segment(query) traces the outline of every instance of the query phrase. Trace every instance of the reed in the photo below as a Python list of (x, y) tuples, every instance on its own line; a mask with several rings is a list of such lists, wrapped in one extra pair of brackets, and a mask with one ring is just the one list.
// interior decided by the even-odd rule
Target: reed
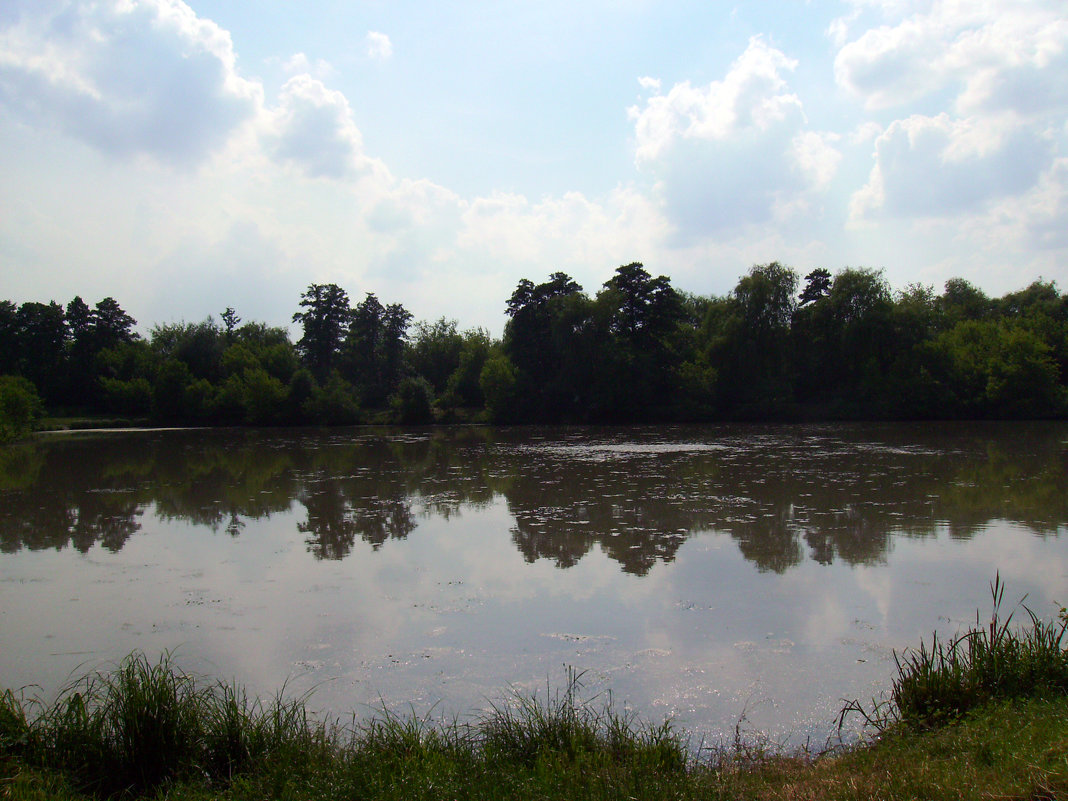
[(93, 672), (68, 684), (50, 706), (34, 700), (28, 702), (8, 690), (0, 698), (0, 756), (17, 758), (29, 764), (63, 773), (77, 790), (104, 796), (143, 793), (161, 785), (194, 777), (216, 783), (225, 782), (238, 773), (263, 766), (268, 759), (283, 760), (329, 750), (333, 743), (325, 727), (309, 719), (302, 699), (288, 701), (279, 696), (272, 705), (249, 700), (242, 689), (224, 684), (206, 684), (180, 669), (166, 653), (154, 662), (137, 652), (124, 660), (111, 672)]
[(996, 699), (1020, 698), (1053, 692), (1068, 693), (1068, 618), (1063, 613), (1058, 621), (1042, 620), (1020, 600), (1018, 605), (1029, 617), (1029, 625), (1013, 626), (1015, 608), (1006, 617), (1001, 613), (1005, 587), (998, 574), (991, 584), (992, 612), (987, 624), (982, 624), (977, 611), (975, 626), (947, 641), (941, 641), (934, 634), (929, 646), (925, 642), (901, 655), (895, 654), (897, 675), (892, 684), (891, 699), (898, 719), (907, 724), (930, 726), (958, 717), (966, 711)]
[(580, 701), (582, 674), (569, 667), (567, 682), (563, 690), (551, 695), (547, 687), (545, 696), (515, 694), (510, 703), (493, 705), (491, 711), (478, 725), (479, 745), (489, 759), (509, 761), (529, 767), (545, 759), (621, 765), (673, 772), (684, 769), (687, 761), (685, 743), (667, 721), (657, 726), (638, 722), (633, 716), (616, 713), (608, 696), (603, 704), (596, 704), (597, 698)]

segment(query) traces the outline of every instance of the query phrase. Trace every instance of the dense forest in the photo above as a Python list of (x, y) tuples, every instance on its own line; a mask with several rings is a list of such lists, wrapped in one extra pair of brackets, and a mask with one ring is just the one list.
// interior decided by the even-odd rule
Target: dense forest
[(460, 331), (456, 321), (417, 322), (400, 303), (383, 304), (371, 292), (355, 305), (341, 286), (313, 284), (302, 294), (293, 320), (303, 334), (293, 343), (286, 328), (242, 321), (233, 307), (201, 322), (156, 325), (145, 338), (135, 332), (136, 321), (110, 296), (91, 307), (78, 296), (66, 304), (0, 301), (0, 440), (31, 428), (43, 413), (86, 414), (163, 423), (281, 425), (454, 421), (610, 423), (725, 420), (1016, 418), (1063, 417), (1068, 411), (1068, 295), (1042, 279), (1001, 298), (991, 298), (963, 278), (950, 279), (940, 295), (931, 287), (913, 284), (895, 293), (878, 270), (814, 270), (805, 277), (775, 262), (752, 267), (725, 297), (707, 297), (677, 291), (666, 276), (653, 277), (639, 262), (621, 266), (593, 297), (565, 273), (554, 273), (542, 284), (522, 279), (506, 303), (507, 322), (501, 341), (478, 329)]

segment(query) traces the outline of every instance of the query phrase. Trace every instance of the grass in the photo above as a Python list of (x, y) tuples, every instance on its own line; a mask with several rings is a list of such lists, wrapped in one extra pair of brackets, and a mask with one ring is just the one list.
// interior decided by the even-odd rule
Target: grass
[(998, 575), (991, 585), (993, 607), (989, 621), (983, 626), (977, 613), (975, 626), (945, 643), (933, 636), (930, 647), (924, 644), (900, 657), (896, 656), (898, 674), (893, 683), (891, 696), (896, 717), (905, 723), (917, 726), (932, 726), (994, 700), (1029, 697), (1037, 694), (1068, 693), (1068, 653), (1065, 635), (1068, 628), (1068, 613), (1062, 612), (1059, 621), (1043, 621), (1021, 601), (1018, 606), (1029, 616), (1029, 626), (1012, 627), (1015, 610), (1002, 619), (1001, 610), (1005, 588)]
[[(1028, 612), (1029, 623), (1017, 628), (999, 615), (1005, 587), (995, 578), (992, 619), (945, 643), (934, 640), (900, 656), (889, 703), (866, 716), (877, 726), (871, 742), (836, 752), (788, 754), (742, 740), (696, 757), (669, 723), (650, 725), (614, 711), (609, 697), (582, 698), (582, 674), (571, 671), (562, 691), (511, 696), (474, 721), (439, 721), (383, 711), (364, 724), (323, 723), (308, 715), (305, 699), (249, 700), (242, 688), (185, 674), (167, 654), (155, 661), (134, 653), (109, 672), (90, 674), (68, 685), (50, 705), (6, 691), (0, 697), (0, 799), (168, 798), (183, 801), (265, 799), (576, 798), (827, 799), (971, 798), (1068, 799), (1068, 657), (1065, 650), (1066, 615), (1049, 623)], [(863, 710), (855, 703), (842, 712)]]

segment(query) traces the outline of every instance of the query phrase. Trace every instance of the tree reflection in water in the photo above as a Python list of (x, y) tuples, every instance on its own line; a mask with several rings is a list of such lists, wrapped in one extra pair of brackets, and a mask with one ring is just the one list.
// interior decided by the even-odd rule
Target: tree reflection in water
[(4, 552), (72, 547), (85, 554), (96, 545), (116, 552), (142, 527), (146, 513), (240, 536), (247, 521), (283, 514), (305, 515), (296, 525), (314, 559), (348, 558), (359, 539), (376, 550), (415, 531), (420, 517), (452, 517), (503, 497), (511, 517), (511, 540), (528, 563), (542, 558), (568, 569), (597, 547), (630, 574), (645, 575), (657, 562), (671, 562), (686, 539), (703, 530), (730, 534), (743, 556), (764, 571), (783, 572), (809, 558), (821, 563), (873, 564), (885, 559), (895, 537), (927, 537), (942, 531), (967, 539), (996, 519), (1014, 521), (1042, 535), (1056, 534), (1068, 521), (1068, 427), (1062, 423), (996, 424), (661, 427), (626, 429), (444, 429), (421, 433), (381, 429), (352, 429), (328, 431), (240, 430), (165, 431), (42, 436), (33, 444), (0, 449), (0, 547)]

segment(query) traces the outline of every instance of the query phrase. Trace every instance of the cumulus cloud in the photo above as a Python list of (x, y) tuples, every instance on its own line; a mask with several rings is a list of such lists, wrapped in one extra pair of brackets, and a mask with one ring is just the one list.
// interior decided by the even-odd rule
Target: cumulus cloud
[(55, 127), (107, 153), (122, 157), (146, 153), (168, 163), (192, 165), (223, 144), (238, 125), (254, 117), (262, 100), (260, 86), (241, 78), (235, 71), (235, 58), (229, 34), (210, 21), (200, 18), (180, 0), (127, 0), (107, 3), (39, 3), (17, 15), (5, 18), (0, 33), (0, 102), (24, 116)]
[(282, 88), (278, 106), (270, 112), (265, 139), (273, 155), (280, 161), (296, 164), (309, 176), (339, 179), (356, 177), (368, 170), (372, 163), (363, 153), (362, 139), (346, 97), (340, 92), (328, 89), (321, 81), (304, 74), (292, 77)]
[(375, 31), (369, 31), (366, 37), (367, 53), (370, 58), (377, 60), (385, 60), (390, 58), (393, 53), (393, 48), (391, 40), (386, 34)]
[(978, 210), (991, 200), (1025, 191), (1035, 183), (1052, 155), (1052, 143), (1028, 129), (1018, 128), (997, 132), (973, 120), (954, 120), (944, 113), (934, 117), (916, 115), (893, 123), (875, 142), (876, 161), (867, 185), (854, 195), (851, 211), (854, 219), (887, 214), (898, 216), (946, 216)]
[(826, 186), (836, 171), (839, 157), (834, 144), (836, 137), (806, 130), (801, 101), (790, 89), (784, 75), (796, 68), (797, 62), (759, 38), (754, 38), (723, 79), (701, 87), (682, 82), (629, 111), (635, 127), (635, 154), (638, 167), (650, 170), (657, 178), (668, 215), (683, 239), (752, 223), (762, 223), (787, 210), (802, 208), (801, 195)]
[(304, 52), (297, 52), (281, 65), (288, 75), (309, 74), (316, 78), (324, 80), (333, 77), (336, 72), (330, 63), (322, 59), (316, 59), (313, 63)]
[[(872, 111), (907, 113), (887, 126), (875, 140), (874, 161), (868, 183), (851, 198), (851, 216), (854, 220), (888, 215), (907, 218), (936, 217), (981, 213), (1002, 199), (1028, 193), (1050, 168), (1064, 134), (1057, 131), (1068, 111), (1068, 25), (1062, 3), (1044, 0), (1023, 4), (1002, 0), (962, 3), (939, 0), (916, 7), (911, 4), (868, 2), (884, 14), (885, 23), (843, 42), (835, 60), (835, 80)], [(853, 21), (840, 21), (836, 33)]]
[(989, 0), (964, 3), (936, 0), (917, 13), (896, 3), (882, 7), (891, 22), (866, 30), (850, 42), (843, 29), (848, 24), (841, 20), (831, 27), (841, 47), (834, 62), (837, 83), (863, 100), (868, 109), (885, 109), (913, 102), (937, 92), (949, 91), (955, 100), (955, 110), (961, 114), (1008, 111), (1027, 117), (1063, 108), (1068, 100), (1065, 77), (1068, 66), (1068, 23), (1061, 0), (1038, 0), (1024, 4), (1010, 0)]

